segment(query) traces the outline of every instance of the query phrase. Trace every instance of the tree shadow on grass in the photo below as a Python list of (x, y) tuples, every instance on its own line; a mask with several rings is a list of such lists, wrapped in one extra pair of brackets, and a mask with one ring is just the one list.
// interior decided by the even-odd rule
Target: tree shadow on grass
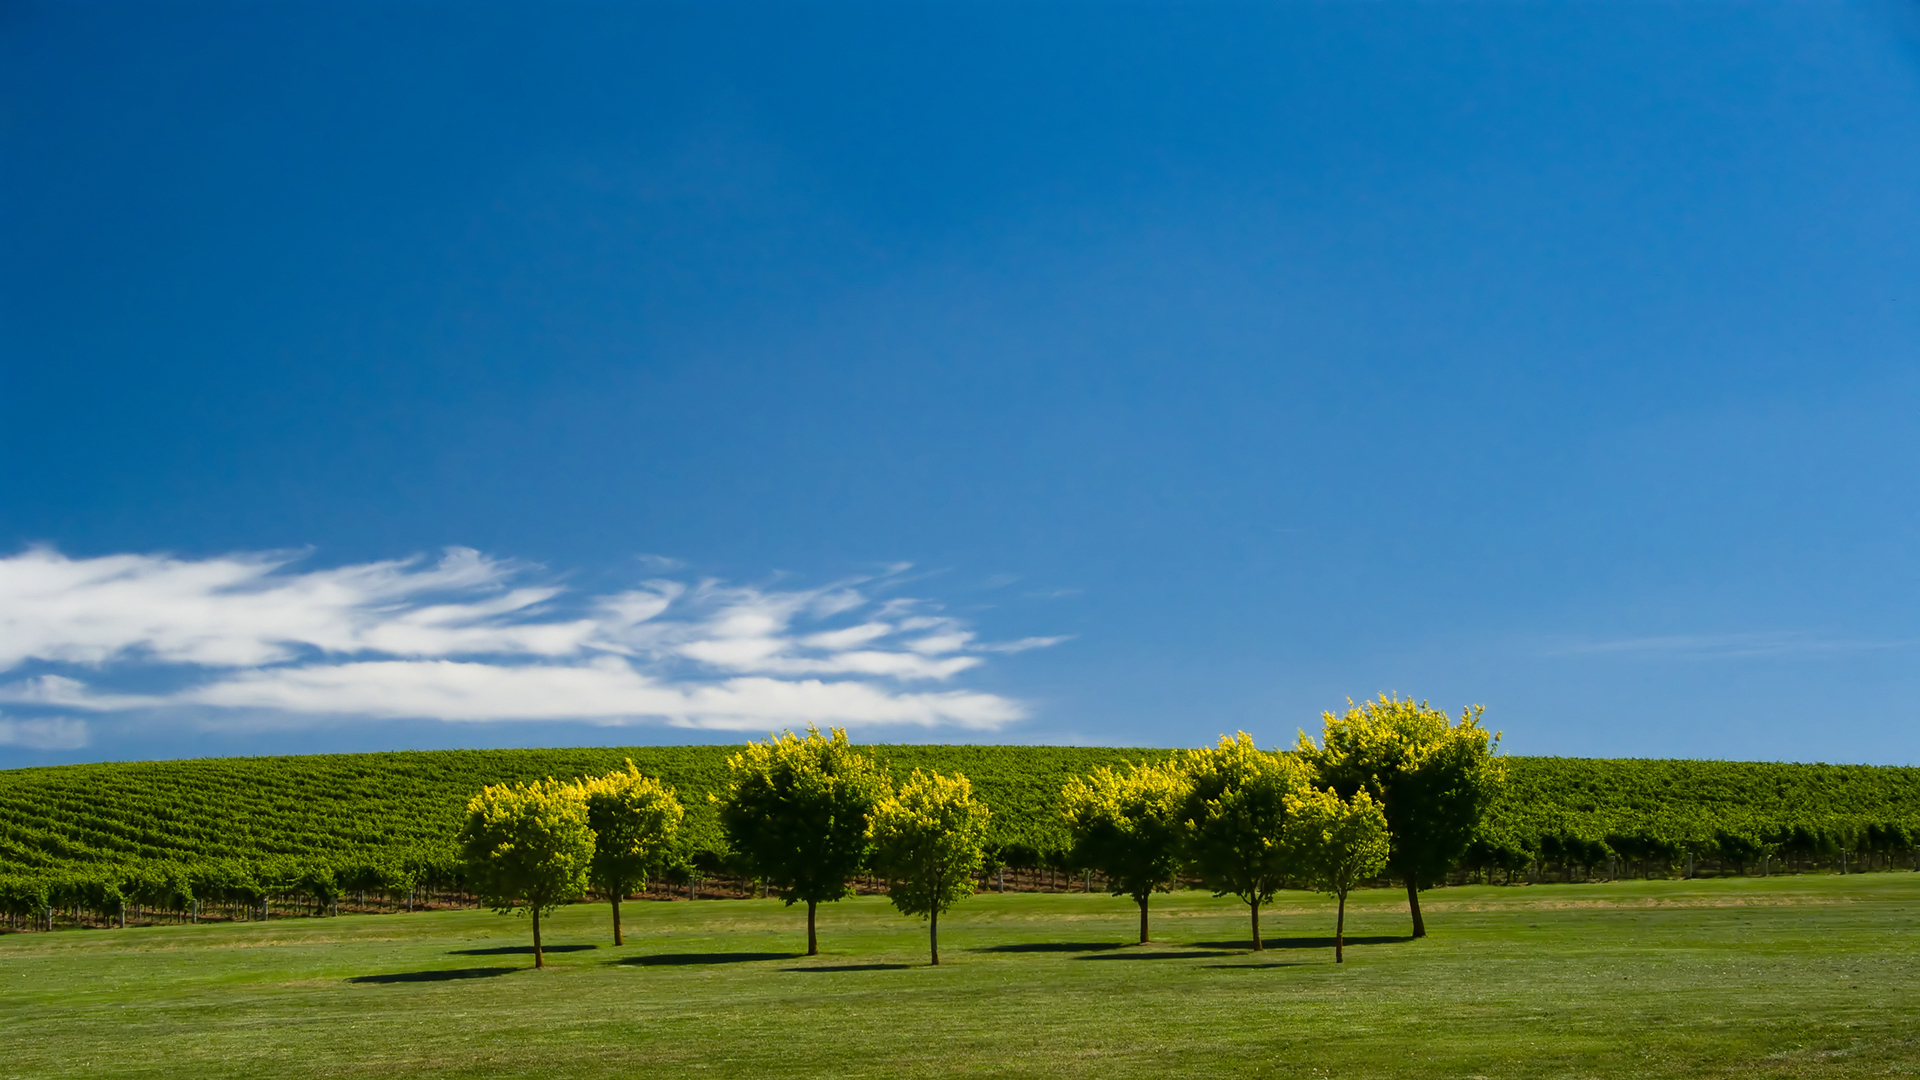
[(1184, 959), (1221, 957), (1233, 954), (1216, 948), (1202, 949), (1172, 949), (1166, 950), (1100, 953), (1076, 957), (1076, 959), (1088, 961)]
[[(1262, 939), (1265, 950), (1290, 949), (1333, 949), (1335, 943), (1333, 936), (1320, 937), (1291, 937)], [(1369, 936), (1348, 936), (1344, 938), (1345, 946), (1397, 944), (1413, 941), (1412, 935), (1373, 935)], [(1251, 940), (1226, 942), (1208, 942), (1194, 943), (1199, 947), (1220, 949), (1251, 950), (1252, 946)]]
[(482, 967), (474, 968), (433, 970), (352, 977), (346, 981), (355, 984), (384, 984), (434, 982), (493, 977), (509, 974), (523, 969), (507, 967)]
[[(531, 955), (534, 949), (531, 945), (497, 947), (456, 950), (449, 951), (449, 955), (467, 955), (480, 956), (503, 955)], [(560, 944), (542, 946), (542, 953), (560, 953), (593, 950), (600, 946), (592, 944)]]
[(627, 957), (611, 962), (619, 965), (665, 966), (724, 964), (796, 959), (804, 954), (788, 952), (713, 952), (709, 953), (691, 953), (661, 954)]
[(1235, 964), (1229, 963), (1204, 965), (1208, 970), (1250, 970), (1267, 969), (1300, 966), (1316, 966), (1310, 961), (1274, 961), (1272, 962), (1241, 963)]
[(896, 963), (866, 963), (864, 964), (847, 964), (787, 967), (780, 970), (792, 972), (851, 972), (897, 970), (908, 970), (912, 965)]
[(969, 951), (992, 953), (1041, 953), (1064, 952), (1095, 952), (1123, 948), (1127, 947), (1126, 943), (1102, 942), (1097, 943), (1081, 942), (1042, 942), (1038, 943), (1018, 943), (975, 948)]

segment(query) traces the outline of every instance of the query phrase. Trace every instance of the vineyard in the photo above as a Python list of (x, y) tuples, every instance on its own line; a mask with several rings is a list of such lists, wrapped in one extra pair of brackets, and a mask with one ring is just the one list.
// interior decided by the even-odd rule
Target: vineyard
[[(483, 784), (602, 774), (628, 760), (677, 788), (689, 811), (676, 881), (705, 876), (726, 890), (730, 870), (710, 793), (721, 789), (731, 746), (407, 752), (77, 765), (0, 772), (0, 907), (11, 917), (56, 908), (106, 910), (110, 898), (164, 911), (199, 910), (200, 901), (239, 916), (295, 894), (318, 902), (377, 895), (394, 904), (461, 895), (461, 869), (450, 850), (466, 802)], [(1691, 761), (1510, 757), (1503, 792), (1454, 878), (1501, 882), (1809, 869), (1914, 868), (1920, 827), (1920, 768)], [(1103, 765), (1165, 758), (1175, 751), (1110, 748), (869, 746), (899, 776), (916, 768), (967, 775), (993, 812), (991, 841), (998, 859), (1022, 881), (1065, 884), (1067, 840), (1056, 802), (1063, 783)]]

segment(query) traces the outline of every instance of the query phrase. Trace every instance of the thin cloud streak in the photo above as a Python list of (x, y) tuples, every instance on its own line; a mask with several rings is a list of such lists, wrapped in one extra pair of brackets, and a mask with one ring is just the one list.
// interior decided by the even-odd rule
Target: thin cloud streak
[[(534, 569), (455, 547), (435, 562), (415, 558), (304, 572), (289, 571), (296, 555), (250, 552), (197, 561), (139, 554), (75, 560), (39, 547), (0, 561), (0, 671), (32, 663), (58, 668), (0, 686), (0, 700), (40, 708), (168, 715), (229, 710), (321, 717), (430, 718), (454, 721), (573, 720), (603, 723), (651, 722), (729, 730), (826, 723), (994, 729), (1027, 717), (1023, 704), (991, 693), (960, 689), (911, 689), (911, 684), (943, 684), (983, 664), (987, 655), (1050, 646), (1064, 637), (980, 643), (971, 629), (926, 600), (868, 595), (875, 589), (897, 588), (903, 568), (811, 589), (768, 589), (657, 578), (608, 596), (576, 598), (557, 585), (526, 582)], [(171, 690), (130, 692), (123, 674), (157, 669), (174, 677)]]

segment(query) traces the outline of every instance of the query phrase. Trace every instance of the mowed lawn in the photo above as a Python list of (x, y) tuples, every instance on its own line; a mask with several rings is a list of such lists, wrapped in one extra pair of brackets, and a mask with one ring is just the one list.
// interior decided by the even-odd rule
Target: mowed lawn
[(1271, 949), (1250, 954), (1243, 908), (1233, 900), (1186, 892), (1156, 899), (1155, 945), (1132, 947), (1132, 905), (1102, 895), (978, 895), (942, 921), (943, 967), (926, 966), (924, 924), (898, 917), (881, 897), (822, 906), (822, 957), (800, 957), (804, 911), (758, 900), (627, 904), (628, 946), (612, 948), (602, 905), (574, 905), (549, 920), (550, 969), (531, 971), (524, 919), (465, 912), (11, 935), (0, 939), (0, 1075), (11, 1077), (587, 1077), (1266, 1076), (1411, 1077), (1910, 1076), (1920, 1071), (1920, 874), (1869, 875), (1437, 890), (1426, 895), (1431, 938), (1408, 941), (1403, 894), (1361, 893), (1351, 907), (1349, 963), (1332, 964), (1330, 902), (1286, 893), (1264, 921)]

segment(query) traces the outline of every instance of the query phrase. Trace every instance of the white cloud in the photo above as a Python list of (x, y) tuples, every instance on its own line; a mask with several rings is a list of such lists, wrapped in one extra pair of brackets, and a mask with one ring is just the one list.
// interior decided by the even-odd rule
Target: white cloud
[[(924, 600), (871, 597), (872, 590), (897, 585), (902, 566), (879, 578), (836, 582), (817, 589), (775, 589), (657, 579), (615, 594), (581, 597), (533, 579), (536, 570), (456, 547), (436, 561), (398, 560), (311, 571), (291, 570), (295, 555), (248, 552), (197, 561), (144, 554), (75, 559), (38, 547), (0, 561), (0, 671), (31, 663), (53, 668), (0, 687), (0, 699), (31, 706), (97, 712), (247, 710), (319, 717), (430, 718), (464, 721), (566, 719), (608, 723), (651, 721), (699, 727), (764, 729), (810, 722), (990, 729), (1025, 717), (1020, 703), (976, 690), (912, 690), (909, 684), (946, 683), (983, 663), (985, 654), (1054, 645), (1061, 637), (979, 644), (973, 631)], [(170, 690), (127, 690), (133, 673)]]
[[(518, 569), (457, 547), (431, 566), (414, 560), (380, 562), (297, 574), (277, 573), (295, 559), (285, 553), (250, 553), (193, 561), (138, 554), (71, 560), (49, 549), (37, 548), (0, 561), (0, 671), (30, 659), (96, 664), (130, 658), (207, 666), (245, 667), (294, 660), (304, 647), (333, 653), (386, 652), (407, 655), (442, 655), (490, 651), (558, 655), (575, 651), (594, 628), (593, 622), (535, 623), (515, 620), (558, 593), (553, 587), (500, 591), (500, 584)], [(420, 604), (423, 595), (478, 592), (485, 598), (462, 603)]]
[(39, 750), (66, 750), (82, 748), (89, 744), (91, 735), (88, 723), (84, 720), (61, 717), (47, 717), (31, 719), (16, 719), (0, 718), (0, 746), (14, 746)]

